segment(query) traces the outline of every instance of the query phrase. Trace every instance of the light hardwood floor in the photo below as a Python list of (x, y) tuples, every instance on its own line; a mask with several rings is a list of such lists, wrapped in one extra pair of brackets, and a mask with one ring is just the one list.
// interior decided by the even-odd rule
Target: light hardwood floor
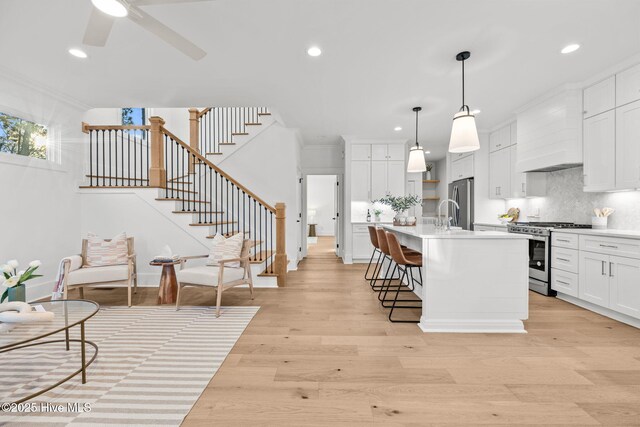
[[(256, 290), (256, 300), (250, 301), (246, 288), (225, 292), (224, 305), (261, 305), (260, 310), (185, 420), (184, 426), (237, 425), (337, 425), (360, 426), (379, 424), (390, 426), (413, 425), (640, 425), (640, 330), (625, 325), (552, 298), (531, 293), (528, 335), (484, 334), (423, 334), (416, 325), (390, 324), (363, 276), (364, 265), (344, 265), (333, 255), (327, 239), (321, 238), (297, 271), (289, 273), (286, 288)], [(126, 304), (126, 294), (121, 288), (110, 291), (89, 290), (86, 295), (105, 304)], [(185, 288), (184, 304), (210, 305), (215, 302), (212, 290)], [(135, 304), (154, 304), (157, 289), (142, 288)]]

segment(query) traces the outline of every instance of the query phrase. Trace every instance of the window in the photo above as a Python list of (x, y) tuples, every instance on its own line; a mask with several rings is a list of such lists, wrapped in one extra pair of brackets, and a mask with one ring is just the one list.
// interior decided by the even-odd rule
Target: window
[(46, 126), (6, 114), (0, 112), (0, 152), (15, 154), (42, 159), (48, 159), (48, 130)]
[(146, 125), (146, 112), (144, 108), (135, 108), (129, 107), (127, 108), (122, 108), (121, 116), (122, 118), (122, 125)]

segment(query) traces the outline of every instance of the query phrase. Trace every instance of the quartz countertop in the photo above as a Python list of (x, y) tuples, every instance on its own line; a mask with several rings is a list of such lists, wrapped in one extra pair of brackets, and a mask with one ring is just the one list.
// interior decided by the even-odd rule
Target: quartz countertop
[(474, 225), (488, 226), (497, 227), (507, 228), (507, 224), (505, 224), (498, 222), (474, 222)]
[(554, 229), (553, 232), (573, 234), (594, 235), (606, 237), (612, 237), (629, 238), (640, 239), (640, 230), (633, 230), (611, 229)]
[(528, 239), (529, 235), (519, 234), (514, 234), (496, 231), (485, 231), (453, 230), (436, 230), (435, 226), (431, 224), (418, 224), (415, 226), (395, 226), (386, 224), (382, 226), (388, 230), (407, 235), (425, 239)]
[(352, 224), (391, 224), (394, 222), (390, 221), (368, 221), (370, 222), (364, 221), (351, 221)]

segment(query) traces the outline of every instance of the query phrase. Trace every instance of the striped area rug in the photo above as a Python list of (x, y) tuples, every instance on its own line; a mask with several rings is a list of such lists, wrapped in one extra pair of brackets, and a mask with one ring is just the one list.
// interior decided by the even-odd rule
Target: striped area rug
[[(260, 307), (224, 307), (220, 318), (215, 318), (215, 309), (208, 307), (185, 307), (176, 312), (174, 307), (106, 307), (86, 323), (86, 337), (99, 346), (98, 359), (88, 368), (86, 385), (81, 384), (79, 375), (68, 382), (24, 404), (20, 412), (0, 411), (0, 425), (45, 425), (49, 426), (78, 425), (133, 425), (176, 426), (180, 424)], [(79, 344), (73, 343), (70, 352), (64, 351), (64, 343), (24, 349), (2, 354), (0, 362), (0, 402), (11, 402), (59, 379), (78, 369), (80, 359)], [(93, 348), (87, 345), (87, 358), (92, 354)], [(76, 332), (71, 336), (79, 339), (79, 327)], [(65, 338), (63, 333), (52, 339)]]

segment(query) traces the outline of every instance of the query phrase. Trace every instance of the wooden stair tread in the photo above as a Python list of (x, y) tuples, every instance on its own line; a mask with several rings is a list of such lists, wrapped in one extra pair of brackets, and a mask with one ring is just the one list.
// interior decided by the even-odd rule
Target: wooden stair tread
[(209, 152), (204, 155), (221, 155), (224, 153), (218, 152)]
[(268, 112), (266, 113), (258, 113), (258, 116), (263, 116), (263, 115), (265, 116), (270, 115), (272, 114)]
[(266, 270), (256, 276), (261, 277), (277, 277), (277, 274), (275, 273), (270, 273)]
[(262, 124), (263, 123), (255, 122), (251, 122), (249, 123), (245, 123), (245, 126), (261, 126)]
[(189, 224), (191, 226), (214, 226), (231, 224), (235, 224), (238, 222), (236, 221), (219, 221), (217, 222), (195, 223)]
[(233, 131), (232, 136), (238, 136), (249, 135), (249, 133), (245, 132), (234, 132)]
[(198, 194), (198, 192), (197, 191), (182, 189), (183, 188), (167, 187), (162, 187), (160, 188), (168, 192), (179, 193), (185, 193), (194, 194)]
[(261, 251), (251, 255), (251, 264), (260, 264), (270, 259), (274, 254), (271, 250), (264, 250), (266, 251)]
[(228, 146), (232, 145), (236, 145), (236, 143), (230, 142), (220, 142), (219, 145)]
[(212, 202), (201, 200), (190, 199), (172, 198), (157, 198), (154, 200), (161, 201), (166, 201), (179, 202), (183, 201), (193, 203), (195, 203), (209, 204)]

